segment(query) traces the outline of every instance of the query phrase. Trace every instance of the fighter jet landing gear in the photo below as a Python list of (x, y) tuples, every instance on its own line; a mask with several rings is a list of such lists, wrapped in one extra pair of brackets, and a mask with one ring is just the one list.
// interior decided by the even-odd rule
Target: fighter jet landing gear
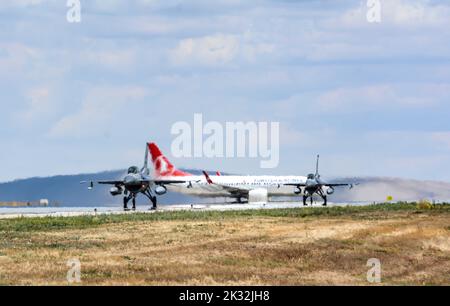
[(327, 206), (327, 196), (323, 196), (323, 201), (324, 201), (322, 205), (323, 206)]
[[(303, 205), (306, 206), (308, 205), (306, 201), (307, 201), (308, 197), (309, 197), (311, 196), (304, 195), (303, 198)], [(312, 204), (312, 195), (311, 197), (311, 206)]]
[(152, 204), (151, 210), (156, 210), (157, 208), (157, 200), (156, 196), (152, 196), (150, 200), (151, 200)]
[(156, 210), (157, 208), (157, 197), (153, 195), (152, 194), (150, 190), (148, 188), (148, 191), (147, 189), (145, 193), (144, 191), (144, 195), (151, 201), (152, 205), (151, 210)]
[[(310, 199), (310, 203), (312, 207), (314, 202), (313, 197), (313, 195), (304, 195), (303, 198), (303, 204), (304, 206), (308, 206), (307, 201), (308, 197)], [(322, 193), (319, 193), (323, 200), (323, 202), (322, 206), (327, 206), (327, 196)]]
[(132, 200), (132, 209), (133, 211), (136, 210), (136, 195), (132, 194), (128, 195), (130, 196), (125, 196), (123, 200), (124, 207), (124, 211), (129, 211), (128, 204), (129, 201)]
[(323, 201), (322, 207), (323, 206), (327, 206), (327, 197), (321, 189), (319, 189), (319, 192), (318, 190), (320, 196), (322, 197)]

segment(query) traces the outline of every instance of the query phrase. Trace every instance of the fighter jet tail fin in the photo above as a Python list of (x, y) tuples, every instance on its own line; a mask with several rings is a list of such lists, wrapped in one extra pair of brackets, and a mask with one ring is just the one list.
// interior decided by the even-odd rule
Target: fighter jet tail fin
[(319, 173), (319, 160), (320, 156), (318, 154), (317, 156), (316, 165), (316, 169), (315, 176), (316, 178), (320, 176)]
[(161, 151), (158, 146), (154, 143), (148, 143), (147, 145), (150, 152), (151, 157), (154, 169), (154, 178), (169, 177), (174, 177), (191, 176), (192, 174), (179, 170), (173, 165)]

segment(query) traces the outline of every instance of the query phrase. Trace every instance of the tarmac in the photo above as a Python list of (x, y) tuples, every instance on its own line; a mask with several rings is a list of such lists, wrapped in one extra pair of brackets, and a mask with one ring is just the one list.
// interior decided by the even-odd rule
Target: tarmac
[[(119, 214), (150, 213), (170, 211), (218, 211), (241, 210), (264, 209), (293, 208), (298, 208), (311, 207), (310, 205), (306, 206), (299, 202), (270, 202), (268, 203), (234, 204), (229, 203), (215, 204), (186, 204), (164, 205), (160, 205), (157, 210), (150, 210), (148, 205), (137, 206), (136, 211), (124, 211), (122, 207), (108, 206), (95, 207), (91, 206), (79, 207), (0, 207), (0, 219), (9, 219), (25, 217), (60, 217), (83, 216), (110, 215)], [(328, 203), (328, 207), (355, 205), (355, 206), (373, 204), (373, 202), (369, 203)], [(312, 206), (314, 207), (324, 207), (319, 203)]]

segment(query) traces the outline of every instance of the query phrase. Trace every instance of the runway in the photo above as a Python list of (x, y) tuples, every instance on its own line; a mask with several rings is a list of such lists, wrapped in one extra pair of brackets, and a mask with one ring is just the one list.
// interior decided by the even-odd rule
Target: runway
[[(119, 214), (148, 213), (188, 210), (195, 211), (217, 211), (240, 210), (265, 209), (294, 208), (303, 208), (312, 206), (304, 206), (298, 202), (268, 202), (270, 203), (242, 204), (232, 204), (228, 203), (218, 204), (186, 204), (164, 205), (159, 206), (157, 210), (149, 210), (149, 206), (138, 206), (136, 211), (123, 211), (122, 207), (34, 207), (6, 207), (0, 208), (0, 219), (8, 219), (26, 217), (60, 217), (83, 216), (108, 215)], [(328, 203), (329, 207), (337, 206), (360, 205), (374, 204), (372, 203)], [(319, 204), (316, 204), (312, 207), (324, 207)]]

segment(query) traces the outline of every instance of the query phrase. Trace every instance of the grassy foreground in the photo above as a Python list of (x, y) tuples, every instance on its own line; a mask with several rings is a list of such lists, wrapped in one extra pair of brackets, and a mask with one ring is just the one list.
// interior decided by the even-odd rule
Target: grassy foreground
[(450, 205), (421, 205), (397, 203), (359, 207), (345, 207), (209, 212), (192, 211), (74, 217), (24, 218), (0, 220), (0, 284), (67, 284), (68, 260), (77, 259), (81, 262), (81, 284), (163, 284), (214, 285), (219, 284), (248, 285), (352, 284), (367, 285), (367, 259), (378, 258), (382, 266), (382, 284), (450, 284)]

